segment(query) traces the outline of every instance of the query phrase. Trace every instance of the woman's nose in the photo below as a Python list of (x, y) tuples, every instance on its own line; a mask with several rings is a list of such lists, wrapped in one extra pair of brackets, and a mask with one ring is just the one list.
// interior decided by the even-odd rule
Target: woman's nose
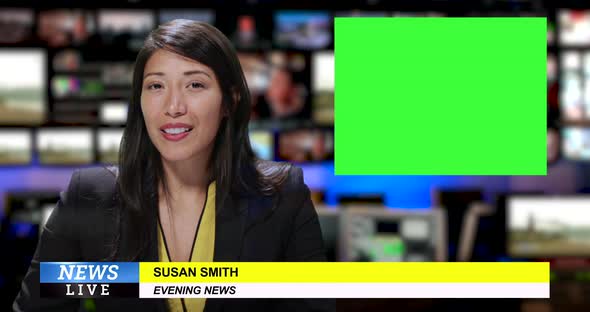
[(187, 107), (186, 106), (183, 100), (181, 95), (177, 92), (172, 91), (168, 99), (167, 107), (166, 111), (166, 115), (173, 117), (177, 117), (186, 114)]

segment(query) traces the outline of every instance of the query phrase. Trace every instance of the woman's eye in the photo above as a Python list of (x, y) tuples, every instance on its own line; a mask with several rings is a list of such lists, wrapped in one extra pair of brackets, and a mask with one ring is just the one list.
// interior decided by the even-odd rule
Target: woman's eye
[(203, 84), (196, 82), (192, 82), (190, 85), (191, 88), (200, 88), (204, 87)]
[(148, 85), (148, 89), (160, 89), (162, 87), (161, 84), (156, 83)]

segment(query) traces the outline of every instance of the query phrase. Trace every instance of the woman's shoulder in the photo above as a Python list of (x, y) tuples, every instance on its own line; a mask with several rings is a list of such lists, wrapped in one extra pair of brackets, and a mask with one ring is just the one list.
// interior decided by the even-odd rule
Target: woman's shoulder
[(278, 190), (278, 192), (282, 194), (291, 192), (302, 189), (304, 185), (303, 173), (302, 169), (290, 163), (284, 162), (279, 162), (263, 160), (257, 161), (257, 170), (266, 178), (273, 181)]
[(114, 166), (106, 166), (104, 167), (94, 167), (77, 169), (73, 174), (70, 183), (69, 190), (73, 190), (77, 195), (79, 200), (104, 200), (111, 199), (115, 192), (118, 173), (118, 167)]

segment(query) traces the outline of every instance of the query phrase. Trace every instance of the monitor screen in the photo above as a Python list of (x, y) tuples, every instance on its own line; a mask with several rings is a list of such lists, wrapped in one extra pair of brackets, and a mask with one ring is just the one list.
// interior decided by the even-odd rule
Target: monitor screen
[(40, 163), (43, 164), (67, 165), (74, 164), (88, 164), (94, 162), (94, 155), (92, 133), (90, 129), (80, 128), (43, 128), (38, 131), (36, 144)]
[(134, 51), (139, 51), (143, 45), (145, 39), (149, 33), (155, 26), (155, 19), (153, 11), (149, 10), (99, 10), (97, 18), (98, 24), (98, 29), (104, 44)]
[[(590, 119), (590, 78), (590, 53), (583, 53), (576, 51), (564, 51), (560, 57), (561, 70), (559, 95), (560, 99), (560, 108), (565, 120), (570, 121), (580, 121)], [(550, 65), (551, 59), (548, 55), (548, 79), (551, 69)]]
[(548, 258), (569, 256), (590, 257), (590, 214), (588, 208), (590, 204), (590, 196), (521, 196), (508, 197), (506, 205), (508, 252), (511, 257), (528, 258)]
[(343, 238), (343, 261), (363, 261), (410, 262), (444, 261), (445, 248), (443, 216), (442, 211), (438, 209), (420, 210), (385, 209), (381, 210), (359, 207), (349, 207), (343, 210), (341, 227)]
[(75, 100), (84, 99), (84, 100), (101, 98), (105, 94), (104, 90), (105, 90), (104, 82), (98, 77), (93, 77), (77, 75), (56, 75), (52, 77), (51, 84), (53, 97), (58, 100)]
[(314, 93), (319, 92), (334, 92), (334, 52), (330, 51), (323, 51), (319, 52), (313, 53), (312, 58), (312, 89)]
[(33, 143), (31, 131), (26, 129), (2, 129), (0, 132), (0, 165), (8, 165), (29, 164), (32, 159), (32, 147)]
[(98, 129), (98, 139), (97, 143), (98, 153), (98, 161), (105, 164), (117, 164), (119, 155), (119, 149), (123, 133), (123, 128), (118, 128), (114, 129)]
[(94, 16), (90, 12), (79, 10), (58, 9), (39, 12), (37, 33), (38, 37), (46, 43), (50, 47), (62, 47), (66, 46), (79, 45), (85, 42), (90, 35), (94, 33), (96, 28)]
[(237, 16), (228, 17), (224, 24), (227, 28), (228, 36), (237, 50), (270, 50), (272, 47), (272, 19), (271, 15), (267, 13), (258, 12), (254, 14), (241, 14)]
[(334, 121), (334, 53), (332, 52), (325, 51), (312, 54), (312, 89), (313, 93), (312, 104), (313, 109), (312, 114), (313, 119), (317, 124), (324, 125), (333, 125)]
[(560, 44), (565, 45), (585, 45), (590, 44), (590, 11), (582, 10), (575, 10), (563, 9), (558, 11), (559, 37)]
[(564, 157), (573, 160), (586, 160), (590, 159), (590, 129), (587, 128), (573, 127), (562, 128), (562, 151)]
[(308, 120), (311, 115), (311, 110), (309, 96), (309, 70), (308, 61), (304, 54), (278, 51), (262, 53), (239, 53), (239, 58), (251, 95), (252, 106), (251, 119), (254, 123), (271, 120)]
[(16, 8), (3, 8), (0, 11), (0, 35), (0, 44), (14, 44), (26, 42), (26, 41), (31, 39), (32, 32), (34, 21), (34, 13), (32, 9)]
[(105, 101), (100, 105), (99, 114), (99, 119), (102, 124), (126, 124), (128, 106), (126, 102), (122, 101)]
[(45, 93), (46, 85), (46, 55), (41, 49), (0, 49), (0, 66), (2, 73), (0, 76), (0, 125), (38, 125), (44, 122), (47, 109), (46, 97)]
[(334, 144), (333, 131), (325, 129), (298, 129), (300, 130), (295, 130), (284, 132), (279, 135), (279, 159), (294, 162), (314, 162), (332, 160), (334, 159)]
[(332, 18), (328, 12), (316, 11), (278, 11), (274, 17), (275, 24), (274, 31), (274, 40), (277, 46), (284, 48), (290, 48), (307, 50), (314, 49), (320, 49), (325, 48), (332, 43)]
[(268, 160), (274, 160), (274, 140), (273, 133), (269, 131), (255, 130), (251, 130), (249, 134), (250, 143), (257, 157), (261, 159)]
[(82, 58), (81, 54), (79, 50), (73, 49), (66, 49), (56, 53), (53, 59), (53, 69), (56, 71), (60, 71), (64, 72), (69, 71), (77, 71), (80, 69), (82, 62)]
[[(101, 76), (102, 82), (105, 86), (116, 87), (123, 87), (129, 90), (131, 89), (133, 76), (134, 63), (130, 62), (103, 62), (101, 65)], [(130, 91), (129, 94), (125, 94), (124, 96), (131, 95)], [(106, 95), (109, 96), (114, 96), (112, 95)]]

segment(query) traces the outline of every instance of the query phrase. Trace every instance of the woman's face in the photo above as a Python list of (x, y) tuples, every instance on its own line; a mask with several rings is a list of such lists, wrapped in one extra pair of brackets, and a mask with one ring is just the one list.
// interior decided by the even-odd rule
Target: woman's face
[(214, 141), (222, 116), (222, 92), (214, 72), (208, 66), (175, 53), (160, 49), (153, 53), (145, 65), (141, 97), (141, 107), (147, 130), (151, 140), (161, 154), (162, 158), (168, 161), (177, 161), (209, 156), (213, 148)]

